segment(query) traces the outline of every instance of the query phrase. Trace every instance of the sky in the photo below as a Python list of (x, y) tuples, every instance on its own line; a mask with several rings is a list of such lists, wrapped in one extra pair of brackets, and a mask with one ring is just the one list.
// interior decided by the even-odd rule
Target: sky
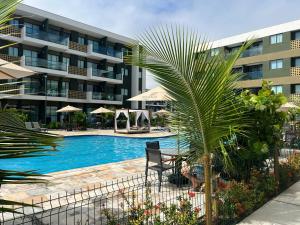
[[(24, 0), (23, 3), (39, 8), (104, 29), (123, 35), (135, 38), (149, 27), (154, 27), (163, 24), (178, 24), (187, 26), (192, 29), (196, 29), (201, 35), (206, 37), (210, 40), (214, 40), (278, 24), (300, 19), (299, 9), (300, 7), (300, 0)], [(158, 85), (150, 74), (147, 72), (147, 88), (152, 88)]]

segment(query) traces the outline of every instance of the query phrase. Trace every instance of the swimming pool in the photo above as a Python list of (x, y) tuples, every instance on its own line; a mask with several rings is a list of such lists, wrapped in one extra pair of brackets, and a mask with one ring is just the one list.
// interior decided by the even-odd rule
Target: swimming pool
[(145, 156), (145, 143), (148, 141), (159, 141), (162, 148), (174, 148), (176, 145), (176, 140), (174, 137), (160, 138), (133, 138), (109, 136), (78, 136), (74, 137), (65, 137), (63, 141), (59, 142), (60, 146), (57, 148), (59, 151), (51, 153), (51, 156), (47, 156), (31, 158), (15, 159), (9, 159), (1, 160), (1, 169), (8, 169), (24, 171), (27, 170), (36, 170), (42, 174), (53, 172), (103, 164), (107, 163), (123, 161), (124, 160), (133, 159)]

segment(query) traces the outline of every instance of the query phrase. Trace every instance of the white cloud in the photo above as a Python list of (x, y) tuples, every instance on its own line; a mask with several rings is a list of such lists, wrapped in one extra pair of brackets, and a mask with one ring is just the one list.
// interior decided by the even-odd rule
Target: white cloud
[[(246, 1), (236, 0), (183, 0), (179, 1), (175, 0), (80, 0), (24, 0), (24, 3), (86, 23), (117, 33), (125, 35), (134, 38), (148, 27), (168, 23), (183, 24), (196, 29), (210, 39), (215, 39), (240, 33), (292, 20), (299, 19), (299, 15), (298, 10), (300, 5), (300, 1), (278, 0), (266, 0), (262, 1), (258, 0), (250, 0)], [(147, 86), (155, 86), (154, 82), (149, 75), (147, 81)]]

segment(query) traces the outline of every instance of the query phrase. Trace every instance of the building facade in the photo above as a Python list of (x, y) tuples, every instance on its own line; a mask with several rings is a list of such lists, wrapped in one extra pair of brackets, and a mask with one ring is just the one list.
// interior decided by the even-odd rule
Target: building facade
[(247, 49), (237, 61), (234, 70), (244, 73), (243, 77), (237, 84), (239, 88), (260, 89), (263, 80), (272, 81), (273, 91), (277, 93), (284, 93), (291, 101), (300, 102), (300, 20), (295, 21), (270, 27), (226, 38), (213, 42), (211, 53), (212, 56), (220, 54), (228, 55), (238, 49), (244, 42), (250, 39), (255, 40), (251, 47)]
[(28, 112), (32, 121), (50, 122), (63, 120), (63, 116), (55, 112), (60, 108), (69, 105), (82, 108), (89, 116), (89, 112), (101, 106), (121, 108), (136, 108), (144, 106), (140, 103), (125, 101), (131, 97), (145, 91), (145, 70), (134, 66), (126, 65), (123, 59), (123, 55), (132, 50), (128, 46), (135, 42), (135, 40), (51, 13), (29, 6), (21, 4), (16, 11), (14, 20), (10, 21), (11, 27), (1, 30), (0, 41), (1, 46), (13, 43), (15, 44), (0, 51), (1, 58), (21, 65), (36, 72), (33, 76), (23, 79), (23, 83), (17, 84), (14, 89), (18, 89), (1, 99), (1, 103), (13, 108), (21, 109)]

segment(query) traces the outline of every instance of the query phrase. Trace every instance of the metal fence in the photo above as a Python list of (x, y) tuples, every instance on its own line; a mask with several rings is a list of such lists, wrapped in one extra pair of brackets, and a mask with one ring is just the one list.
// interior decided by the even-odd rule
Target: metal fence
[[(83, 189), (72, 192), (67, 192), (63, 195), (51, 196), (47, 199), (43, 199), (39, 202), (33, 202), (33, 206), (14, 208), (16, 212), (12, 213), (2, 213), (0, 220), (0, 225), (53, 225), (89, 225), (91, 224), (96, 225), (109, 224), (108, 216), (113, 217), (117, 224), (127, 224), (131, 211), (129, 209), (138, 204), (143, 207), (144, 202), (150, 199), (152, 206), (163, 203), (168, 206), (172, 204), (179, 204), (178, 198), (189, 198), (193, 207), (201, 208), (199, 216), (204, 216), (204, 195), (200, 192), (196, 192), (194, 197), (190, 198), (188, 190), (191, 188), (189, 182), (183, 177), (175, 177), (171, 175), (164, 175), (160, 193), (158, 190), (159, 180), (155, 173), (148, 175), (147, 184), (145, 186), (145, 175), (139, 175), (109, 182), (83, 190)], [(154, 216), (164, 217), (159, 213)]]

